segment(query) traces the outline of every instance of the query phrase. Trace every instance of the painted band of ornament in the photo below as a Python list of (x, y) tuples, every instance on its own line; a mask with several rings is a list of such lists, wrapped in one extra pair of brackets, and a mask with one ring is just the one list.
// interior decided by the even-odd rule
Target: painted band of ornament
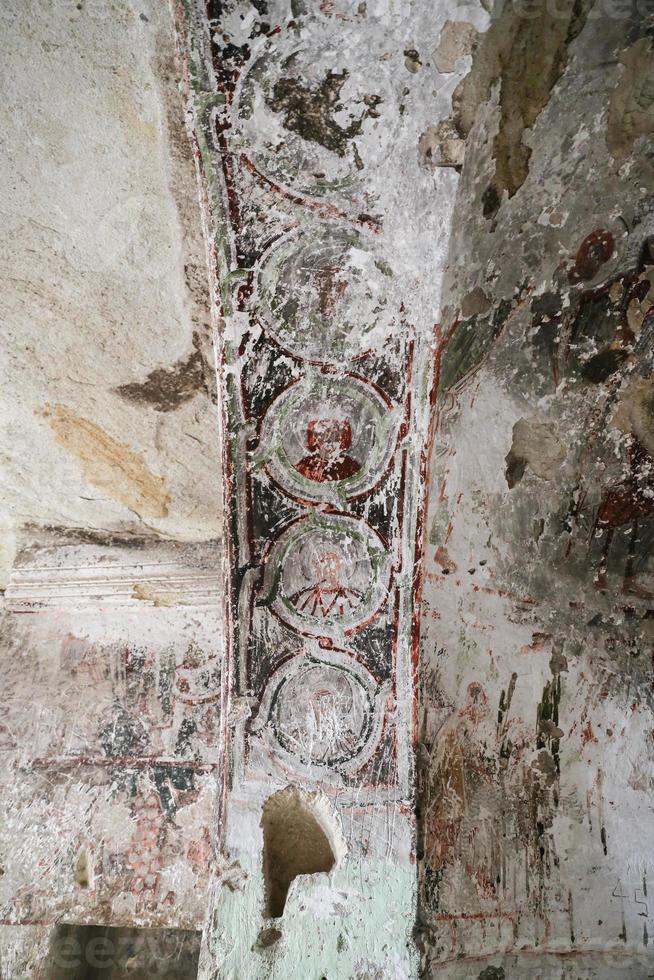
[[(378, 230), (377, 219), (368, 215), (370, 175), (393, 151), (394, 129), (380, 117), (379, 106), (396, 104), (405, 90), (402, 46), (394, 53), (372, 35), (369, 43), (343, 54), (344, 68), (334, 50), (332, 28), (316, 10), (310, 48), (292, 46), (283, 53), (268, 37), (252, 43), (249, 63), (236, 80), (227, 131), (228, 148), (260, 186), (300, 203), (309, 197), (322, 198), (323, 220), (302, 217), (302, 227), (283, 231), (257, 261), (251, 296), (243, 298), (251, 323), (260, 326), (278, 372), (270, 384), (276, 396), (256, 418), (257, 434), (248, 444), (250, 481), (236, 477), (242, 499), (255, 501), (254, 528), (271, 528), (281, 494), (305, 510), (271, 543), (265, 530), (257, 531), (257, 547), (264, 545), (263, 575), (259, 585), (254, 568), (244, 574), (240, 609), (258, 607), (255, 631), (241, 640), (242, 691), (260, 689), (248, 661), (250, 648), (269, 664), (271, 637), (282, 637), (284, 663), (268, 676), (257, 715), (246, 729), (252, 751), (272, 755), (291, 773), (325, 780), (359, 772), (381, 748), (392, 682), (380, 683), (358, 659), (365, 651), (345, 650), (348, 638), (375, 621), (389, 599), (397, 544), (396, 494), (402, 492), (394, 463), (401, 423), (407, 422), (401, 386), (374, 355), (396, 349), (406, 327), (400, 324), (401, 290), (376, 238), (362, 229)], [(347, 512), (356, 500), (391, 537), (391, 545), (364, 518)], [(391, 664), (390, 633), (379, 632), (380, 658)], [(397, 751), (395, 741), (388, 739), (388, 759)], [(393, 777), (377, 774), (376, 784)]]
[(396, 447), (400, 410), (368, 381), (353, 376), (331, 377), (316, 373), (306, 376), (286, 389), (270, 406), (262, 424), (259, 453), (253, 458), (253, 466), (263, 466), (271, 479), (289, 495), (309, 503), (328, 503), (338, 507), (367, 492), (383, 478)]
[(275, 542), (266, 560), (263, 584), (259, 599), (260, 604), (267, 604), (283, 623), (304, 635), (329, 638), (338, 641), (367, 624), (375, 617), (387, 599), (390, 583), (392, 560), (385, 543), (377, 533), (364, 521), (348, 515), (314, 514), (295, 522)]
[(317, 645), (310, 655), (291, 658), (269, 678), (257, 715), (250, 725), (250, 734), (260, 736), (271, 744), (277, 755), (297, 769), (298, 763), (305, 767), (328, 766), (344, 773), (355, 772), (368, 762), (377, 749), (383, 729), (386, 705), (390, 694), (390, 683), (378, 685), (369, 672), (357, 662), (354, 656), (338, 650), (321, 650)]

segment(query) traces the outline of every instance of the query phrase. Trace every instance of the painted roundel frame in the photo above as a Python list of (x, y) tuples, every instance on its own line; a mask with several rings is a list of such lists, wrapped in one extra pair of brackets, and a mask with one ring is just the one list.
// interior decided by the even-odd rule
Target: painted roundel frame
[[(264, 574), (257, 604), (267, 605), (280, 621), (301, 635), (342, 643), (346, 637), (362, 629), (375, 619), (388, 599), (393, 571), (392, 555), (385, 541), (365, 520), (344, 513), (316, 511), (298, 519), (285, 529), (272, 545), (265, 558)], [(302, 588), (289, 590), (293, 577)], [(327, 547), (336, 550), (324, 552)]]
[[(287, 35), (290, 40), (289, 46), (280, 51), (280, 38), (262, 38), (253, 52), (249, 63), (239, 76), (233, 96), (229, 142), (232, 152), (243, 153), (264, 178), (307, 198), (347, 203), (360, 196), (369, 185), (370, 175), (386, 156), (393, 141), (393, 132), (389, 130), (387, 116), (382, 126), (376, 107), (377, 98), (386, 103), (399, 100), (402, 90), (395, 80), (392, 67), (382, 56), (389, 53), (380, 47), (376, 52), (369, 47), (358, 55), (366, 60), (365, 71), (335, 70), (333, 56), (321, 63), (315, 57), (315, 47), (310, 51)], [(292, 126), (284, 125), (282, 117), (285, 108), (273, 109), (269, 100), (280, 81), (288, 83), (289, 75), (298, 86), (298, 97), (317, 98), (320, 87), (324, 88), (323, 103), (335, 100), (333, 110), (340, 105), (340, 113), (356, 106), (356, 115), (352, 115), (349, 132), (334, 119), (325, 118), (322, 124), (328, 142), (315, 135), (306, 137)], [(316, 20), (315, 28), (324, 34), (323, 51), (333, 50), (333, 29), (329, 23)], [(355, 84), (357, 77), (369, 79), (368, 91), (341, 95), (341, 87)], [(269, 145), (256, 144), (262, 133)], [(310, 54), (310, 61), (303, 63), (304, 54)], [(306, 79), (303, 88), (300, 78), (303, 74)]]
[[(318, 232), (311, 227), (291, 231), (278, 237), (265, 251), (255, 267), (254, 278), (255, 287), (250, 302), (254, 314), (260, 321), (266, 333), (283, 352), (308, 364), (343, 370), (344, 365), (362, 360), (393, 336), (397, 328), (395, 317), (385, 298), (389, 294), (388, 283), (394, 273), (378, 255), (373, 242), (353, 228), (327, 227)], [(321, 286), (323, 293), (319, 301), (328, 304), (318, 315), (315, 309), (301, 308), (302, 296), (301, 282), (292, 275), (290, 282), (279, 289), (281, 277), (293, 269), (293, 261), (298, 265), (298, 278), (301, 272), (322, 277)], [(360, 284), (360, 296), (349, 297), (355, 304), (350, 313), (352, 323), (337, 308), (338, 302), (357, 279)], [(350, 264), (347, 274), (338, 279), (338, 263), (345, 253)], [(333, 281), (327, 281), (335, 271)]]
[[(250, 735), (263, 737), (274, 754), (296, 771), (299, 763), (309, 776), (312, 768), (331, 769), (347, 774), (355, 772), (367, 764), (377, 751), (384, 725), (385, 707), (392, 690), (391, 682), (378, 683), (366, 668), (359, 663), (354, 655), (348, 651), (334, 648), (322, 649), (316, 644), (303, 655), (294, 657), (282, 665), (269, 677), (257, 713), (248, 727)], [(325, 752), (322, 758), (311, 758), (312, 753), (279, 728), (279, 707), (295, 683), (304, 689), (308, 682), (309, 675), (320, 670), (337, 678), (347, 678), (360, 692), (365, 705), (365, 716), (359, 735), (350, 751), (329, 755)]]
[[(316, 372), (304, 376), (284, 390), (270, 406), (262, 422), (259, 443), (263, 447), (254, 457), (253, 464), (263, 466), (269, 477), (287, 494), (304, 503), (326, 503), (337, 507), (372, 491), (387, 471), (397, 444), (400, 425), (400, 410), (385, 393), (365, 379), (353, 374), (338, 376)], [(309, 443), (313, 421), (326, 419), (335, 427), (340, 428), (353, 441), (341, 452), (340, 461), (354, 471), (347, 475), (348, 467), (343, 465), (344, 476), (340, 479), (332, 473), (328, 479), (305, 475), (311, 468), (312, 455), (320, 468), (320, 457), (317, 451), (312, 454)], [(359, 429), (351, 423), (347, 413), (359, 408)], [(289, 449), (289, 442), (295, 449), (295, 455)], [(305, 474), (301, 469), (304, 462)]]

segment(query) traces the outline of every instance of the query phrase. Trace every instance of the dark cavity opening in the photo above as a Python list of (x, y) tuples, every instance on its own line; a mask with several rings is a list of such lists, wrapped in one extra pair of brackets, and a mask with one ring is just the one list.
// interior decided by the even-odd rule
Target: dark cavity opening
[(125, 928), (114, 928), (102, 926), (65, 924), (57, 927), (51, 943), (45, 976), (50, 980), (126, 980), (195, 980), (198, 975), (201, 933), (193, 931)]
[(282, 917), (291, 882), (298, 876), (331, 871), (336, 861), (330, 841), (317, 816), (309, 797), (296, 788), (289, 787), (270, 797), (264, 805), (261, 824), (263, 829), (264, 843), (263, 866), (266, 889), (266, 917), (277, 918)]

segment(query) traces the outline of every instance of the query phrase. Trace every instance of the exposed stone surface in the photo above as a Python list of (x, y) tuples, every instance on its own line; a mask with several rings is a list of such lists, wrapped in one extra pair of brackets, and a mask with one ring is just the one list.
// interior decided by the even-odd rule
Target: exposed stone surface
[(639, 138), (650, 136), (654, 133), (654, 88), (651, 83), (654, 72), (654, 43), (651, 37), (646, 36), (639, 39), (619, 53), (619, 59), (624, 68), (623, 73), (611, 96), (607, 129), (607, 142), (610, 153), (618, 163), (622, 163), (632, 153)]
[(438, 46), (433, 53), (432, 58), (435, 67), (439, 73), (450, 73), (455, 71), (459, 59), (472, 54), (475, 50), (478, 33), (474, 25), (466, 21), (447, 21), (444, 25), (440, 35)]
[(566, 446), (556, 434), (552, 425), (538, 420), (519, 419), (514, 425), (512, 445), (506, 458), (507, 464), (507, 480), (511, 488), (518, 482), (527, 466), (537, 476), (546, 480), (555, 479), (558, 471), (566, 458)]
[(427, 168), (437, 166), (452, 167), (458, 170), (462, 167), (465, 153), (465, 141), (451, 120), (444, 120), (427, 130), (421, 136), (418, 147), (421, 160)]
[[(54, 7), (28, 1), (4, 6), (0, 18), (5, 51), (2, 70), (3, 189), (2, 193), (2, 319), (6, 341), (2, 372), (2, 553), (5, 569), (10, 567), (21, 526), (32, 522), (200, 540), (220, 532), (220, 460), (215, 451), (217, 420), (208, 392), (212, 385), (207, 278), (191, 149), (184, 127), (183, 103), (177, 90), (171, 20), (166, 4), (109, 0), (80, 4), (56, 0)], [(197, 479), (211, 454), (214, 474)], [(172, 384), (169, 372), (180, 372), (184, 375)]]
[(453, 93), (451, 122), (463, 141), (467, 138), (475, 122), (478, 108), (493, 95), (498, 103), (497, 129), (493, 135), (492, 173), (484, 194), (484, 210), (487, 217), (495, 215), (505, 191), (511, 198), (526, 180), (532, 150), (526, 136), (548, 102), (551, 91), (565, 69), (568, 59), (568, 48), (585, 23), (592, 0), (565, 0), (555, 6), (547, 5), (526, 11), (523, 4), (500, 3), (482, 43), (474, 40), (473, 33), (462, 24), (445, 24), (436, 56), (436, 65), (446, 65), (440, 70), (451, 71), (454, 63), (464, 54), (475, 53), (471, 68)]
[[(420, 909), (425, 975), (461, 978), (640, 977), (652, 972), (649, 902), (653, 725), (650, 674), (652, 645), (654, 500), (651, 398), (654, 357), (651, 236), (654, 216), (650, 158), (644, 134), (648, 125), (641, 90), (647, 76), (627, 67), (648, 59), (650, 40), (642, 19), (614, 19), (605, 9), (549, 26), (543, 13), (510, 27), (506, 7), (493, 13), (493, 26), (478, 41), (469, 78), (454, 101), (469, 107), (465, 158), (454, 214), (444, 301), (447, 307), (436, 412), (423, 627), (421, 773), (420, 803), (424, 853)], [(503, 65), (510, 36), (514, 61), (507, 74), (488, 67)], [(471, 310), (469, 297), (481, 290), (491, 307)], [(621, 124), (616, 106), (632, 106)], [(495, 90), (478, 83), (495, 75)]]

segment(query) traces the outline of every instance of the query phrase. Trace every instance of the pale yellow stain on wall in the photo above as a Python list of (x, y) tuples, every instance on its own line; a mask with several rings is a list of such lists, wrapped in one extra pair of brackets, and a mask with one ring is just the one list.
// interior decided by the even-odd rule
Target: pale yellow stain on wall
[(101, 427), (61, 404), (45, 405), (43, 413), (47, 419), (57, 442), (81, 463), (85, 480), (142, 517), (157, 518), (166, 517), (169, 511), (170, 497), (163, 477), (153, 474), (147, 467), (141, 454), (134, 452), (130, 447), (107, 434)]

